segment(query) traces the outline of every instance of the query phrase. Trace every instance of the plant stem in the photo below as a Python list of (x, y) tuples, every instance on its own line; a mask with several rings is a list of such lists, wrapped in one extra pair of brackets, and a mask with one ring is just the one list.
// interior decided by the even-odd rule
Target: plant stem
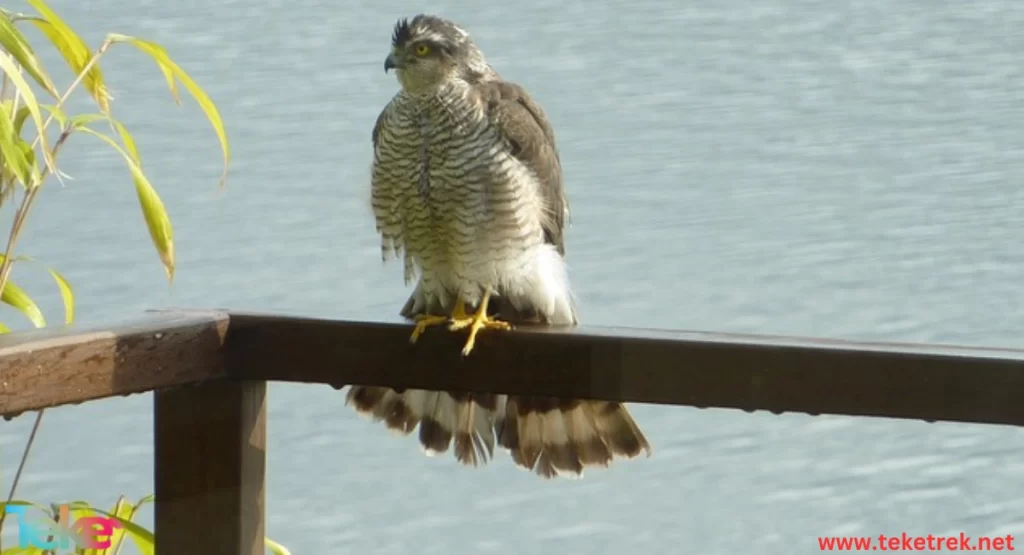
[[(5, 289), (13, 264), (13, 259), (11, 255), (30, 208), (41, 187), (35, 186), (27, 190), (21, 204), (16, 212), (15, 217), (8, 240), (3, 260), (0, 264), (0, 293)], [(70, 130), (65, 130), (58, 139), (51, 152), (51, 156), (55, 157), (59, 150), (70, 134)], [(48, 168), (44, 168), (41, 174), (41, 180), (48, 176)]]
[[(47, 164), (40, 173), (39, 181), (28, 187), (21, 204), (16, 212), (0, 269), (0, 293), (4, 290), (8, 281), (13, 262), (12, 253), (30, 209), (40, 189), (42, 183), (49, 174), (50, 166)], [(50, 113), (32, 145), (33, 150), (41, 140), (45, 131), (54, 118), (54, 114), (61, 109), (71, 94), (113, 42), (107, 38), (85, 66), (59, 100), (54, 111)], [(7, 498), (8, 503), (13, 499), (45, 411), (41, 409), (38, 413), (20, 461)], [(62, 133), (50, 152), (51, 158), (55, 158), (61, 146), (70, 135), (72, 129), (65, 129)], [(0, 96), (7, 91), (8, 78), (5, 74)], [(0, 530), (2, 530), (6, 512), (0, 515)], [(2, 550), (2, 540), (0, 540), (0, 550)]]
[[(42, 171), (38, 182), (27, 188), (26, 194), (21, 205), (16, 213), (15, 218), (4, 255), (4, 259), (0, 265), (0, 293), (5, 289), (13, 261), (11, 255), (15, 244), (33, 201), (41, 186), (42, 182), (48, 175), (49, 166), (47, 165)], [(107, 39), (85, 65), (68, 88), (60, 98), (54, 111), (50, 113), (43, 126), (32, 145), (33, 149), (37, 146), (54, 117), (55, 113), (61, 109), (71, 94), (111, 45), (111, 40)], [(69, 131), (65, 130), (51, 151), (51, 158), (55, 157), (60, 146), (67, 138)]]
[(45, 130), (55, 117), (55, 113), (61, 109), (69, 96), (82, 81), (99, 59), (109, 48), (113, 43), (108, 37), (101, 45), (79, 73), (71, 84), (61, 97), (53, 110), (44, 122), (43, 126), (32, 145), (33, 150), (41, 139)]
[[(42, 418), (45, 410), (40, 410), (37, 415), (25, 447), (24, 453), (12, 482), (11, 488), (7, 497), (7, 502), (12, 501), (25, 466), (27, 459), (35, 438), (40, 427)], [(0, 515), (0, 527), (2, 527), (2, 520), (4, 515)]]
[[(42, 418), (45, 411), (40, 409), (37, 415), (29, 436), (10, 489), (6, 501), (9, 504), (13, 499), (22, 474), (24, 470), (31, 448), (34, 443), (35, 438), (40, 427)], [(0, 517), (0, 530), (2, 530), (7, 513), (5, 511)], [(2, 539), (0, 539), (0, 551), (2, 551)]]

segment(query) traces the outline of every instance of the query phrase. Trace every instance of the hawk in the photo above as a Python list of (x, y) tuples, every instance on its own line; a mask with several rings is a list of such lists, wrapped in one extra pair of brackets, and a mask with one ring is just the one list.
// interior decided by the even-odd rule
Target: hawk
[[(577, 325), (578, 317), (565, 266), (564, 226), (568, 210), (553, 130), (542, 109), (519, 84), (503, 80), (463, 28), (444, 18), (422, 14), (396, 23), (383, 69), (395, 71), (400, 88), (376, 119), (372, 134), (371, 200), (376, 226), (382, 240), (382, 258), (402, 256), (406, 284), (417, 278), (416, 286), (399, 314), (416, 322), (410, 341), (415, 342), (427, 327), (445, 325), (451, 330), (468, 330), (463, 355), (469, 356), (481, 330), (507, 330), (517, 323)], [(625, 406), (613, 402), (356, 386), (349, 390), (345, 402), (361, 414), (407, 436), (419, 425), (419, 440), (427, 454), (444, 453), (453, 444), (456, 460), (475, 467), (493, 457), (495, 442), (509, 451), (515, 463), (544, 477), (579, 476), (587, 466), (607, 466), (616, 455), (632, 459), (651, 446)]]

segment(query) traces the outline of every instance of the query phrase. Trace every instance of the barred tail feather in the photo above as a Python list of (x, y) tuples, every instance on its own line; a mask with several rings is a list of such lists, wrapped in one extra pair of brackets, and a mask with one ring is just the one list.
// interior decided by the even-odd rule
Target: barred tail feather
[(454, 441), (453, 455), (461, 463), (474, 466), (484, 464), (493, 457), (495, 438), (493, 424), (497, 400), (495, 395), (431, 391), (411, 389), (401, 391), (380, 387), (352, 386), (346, 396), (346, 404), (353, 407), (360, 416), (376, 422), (383, 421), (388, 429), (399, 435), (409, 435), (419, 426), (418, 439), (425, 453), (430, 456), (446, 452)]
[(624, 405), (615, 402), (510, 396), (505, 406), (505, 414), (499, 418), (500, 424), (498, 438), (500, 445), (508, 450), (517, 465), (546, 478), (553, 478), (557, 476), (581, 477), (585, 468), (591, 466), (607, 467), (615, 457), (632, 458), (639, 456), (641, 452), (651, 453), (649, 442)]

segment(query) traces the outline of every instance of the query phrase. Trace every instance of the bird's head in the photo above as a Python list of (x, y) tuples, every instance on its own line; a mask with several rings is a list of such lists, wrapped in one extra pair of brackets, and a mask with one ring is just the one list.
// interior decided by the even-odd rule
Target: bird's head
[(467, 32), (452, 22), (435, 16), (420, 14), (411, 20), (401, 19), (396, 23), (391, 42), (391, 50), (384, 62), (385, 72), (394, 68), (399, 81), (405, 90), (412, 92), (428, 92), (442, 86), (456, 78), (472, 81), (488, 73), (489, 69), (482, 53), (472, 40)]

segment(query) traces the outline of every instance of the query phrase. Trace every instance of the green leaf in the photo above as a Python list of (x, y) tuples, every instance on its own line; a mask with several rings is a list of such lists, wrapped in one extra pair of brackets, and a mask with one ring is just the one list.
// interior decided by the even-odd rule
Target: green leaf
[(5, 170), (11, 172), (20, 183), (27, 188), (38, 182), (40, 178), (37, 166), (29, 163), (24, 149), (20, 144), (25, 142), (14, 132), (14, 124), (10, 118), (7, 110), (0, 110), (0, 154), (3, 158)]
[(90, 124), (96, 121), (103, 120), (109, 120), (110, 118), (104, 114), (96, 113), (87, 113), (85, 114), (78, 114), (72, 117), (68, 120), (67, 125), (73, 129), (77, 129), (88, 126)]
[(91, 508), (94, 513), (112, 518), (119, 522), (127, 535), (131, 538), (142, 555), (153, 555), (155, 552), (155, 539), (153, 533), (136, 523), (129, 520), (98, 508)]
[(22, 500), (12, 500), (8, 502), (0, 502), (0, 514), (5, 513), (7, 506), (23, 506), (35, 508), (49, 516), (49, 510), (46, 506), (33, 502)]
[[(122, 494), (110, 512), (114, 516), (127, 520), (132, 520), (135, 508), (132, 504), (126, 501)], [(114, 555), (119, 554), (121, 549), (126, 532), (124, 528), (115, 528), (111, 537), (111, 546), (114, 550)]]
[(75, 303), (73, 291), (68, 281), (59, 273), (55, 270), (48, 268), (48, 270), (56, 282), (60, 291), (65, 310), (65, 324), (70, 324), (74, 321), (75, 311)]
[(61, 126), (66, 126), (68, 122), (68, 116), (58, 105), (39, 104), (39, 107), (50, 114)]
[(117, 502), (110, 512), (113, 515), (125, 519), (130, 520), (136, 508), (122, 496), (120, 496)]
[(269, 537), (265, 537), (265, 547), (270, 550), (273, 555), (291, 555), (291, 552), (287, 548), (271, 539)]
[(174, 83), (174, 79), (180, 80), (190, 92), (204, 112), (218, 137), (223, 152), (223, 170), (219, 186), (223, 189), (230, 159), (230, 150), (223, 122), (216, 106), (203, 89), (196, 84), (189, 75), (172, 60), (163, 47), (155, 43), (134, 37), (117, 34), (110, 34), (107, 38), (114, 42), (125, 42), (131, 44), (154, 59), (167, 79), (173, 96), (178, 100), (177, 92)]
[(0, 323), (0, 334), (3, 334), (10, 333), (10, 331), (9, 327), (2, 323)]
[(0, 555), (46, 555), (46, 552), (41, 548), (29, 546), (25, 548), (17, 547), (13, 547), (5, 549), (0, 553)]
[[(45, 135), (44, 125), (37, 100), (34, 93), (19, 71), (13, 59), (8, 54), (0, 52), (0, 68), (4, 71), (21, 95), (25, 105), (29, 110), (37, 127), (46, 165), (51, 171), (55, 171), (52, 156), (49, 149)], [(38, 169), (33, 176), (38, 177)], [(37, 180), (33, 186), (38, 184)]]
[(173, 237), (173, 231), (169, 217), (161, 200), (136, 161), (137, 156), (129, 154), (109, 136), (86, 127), (81, 127), (80, 131), (93, 135), (106, 142), (122, 154), (128, 164), (131, 171), (142, 210), (151, 238), (163, 264), (169, 280), (173, 282), (175, 267), (175, 255)]
[(8, 279), (0, 297), (0, 301), (9, 305), (15, 308), (21, 312), (32, 322), (35, 327), (40, 328), (45, 327), (46, 323), (42, 313), (38, 307), (25, 291)]
[(47, 73), (43, 68), (41, 62), (36, 56), (30, 44), (6, 14), (0, 14), (0, 43), (29, 74), (44, 89), (54, 97), (58, 97), (58, 93)]
[[(79, 75), (91, 59), (93, 55), (85, 42), (42, 0), (25, 0), (40, 13), (44, 21), (30, 19), (51, 41), (76, 75)], [(95, 63), (84, 77), (84, 85), (104, 113), (109, 113), (109, 94), (105, 86), (102, 72), (98, 63)]]

